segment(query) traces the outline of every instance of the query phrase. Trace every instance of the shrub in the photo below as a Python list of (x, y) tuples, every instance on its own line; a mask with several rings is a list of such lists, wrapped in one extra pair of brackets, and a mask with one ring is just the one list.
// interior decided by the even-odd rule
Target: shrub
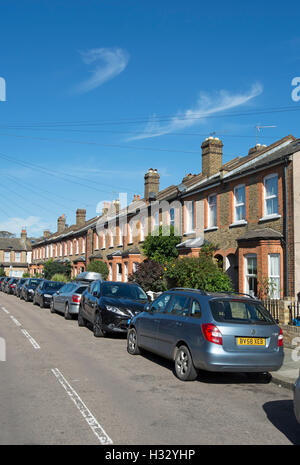
[(167, 265), (165, 274), (168, 283), (168, 287), (183, 287), (206, 290), (212, 292), (229, 292), (233, 290), (231, 281), (228, 275), (218, 268), (218, 267), (209, 256), (205, 258), (203, 255), (198, 257), (187, 257), (175, 260), (173, 263)]
[(152, 235), (148, 235), (145, 240), (143, 246), (143, 251), (146, 257), (150, 260), (152, 260), (162, 264), (164, 264), (173, 260), (178, 256), (178, 251), (176, 245), (180, 243), (181, 239), (180, 236), (176, 235), (175, 231), (173, 226), (169, 227), (159, 226), (158, 232), (158, 236)]
[(30, 278), (31, 277), (30, 273), (26, 272), (24, 272), (22, 276), (22, 278)]
[(68, 279), (70, 278), (71, 274), (71, 265), (69, 262), (65, 263), (56, 262), (51, 259), (45, 263), (43, 271), (45, 279), (51, 279), (52, 276), (58, 273), (58, 274), (62, 274), (68, 277)]
[(6, 275), (5, 271), (3, 267), (0, 267), (0, 276), (3, 277), (1, 276), (6, 276)]
[(87, 271), (100, 273), (101, 274), (103, 279), (106, 281), (109, 273), (109, 270), (107, 265), (105, 262), (101, 261), (93, 261), (89, 263), (89, 264), (86, 268)]
[(69, 277), (63, 274), (62, 274), (57, 273), (53, 275), (51, 279), (53, 281), (62, 282), (66, 283), (70, 281)]
[(130, 282), (134, 282), (140, 285), (146, 292), (150, 290), (154, 292), (160, 292), (166, 290), (166, 283), (164, 277), (164, 268), (161, 264), (151, 260), (147, 260), (137, 265), (137, 269), (134, 273), (129, 276), (128, 281)]

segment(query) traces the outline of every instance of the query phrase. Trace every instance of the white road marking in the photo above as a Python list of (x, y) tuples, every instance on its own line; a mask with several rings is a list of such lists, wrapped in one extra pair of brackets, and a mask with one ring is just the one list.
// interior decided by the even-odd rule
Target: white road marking
[(21, 331), (30, 342), (34, 348), (35, 349), (40, 349), (40, 348), (39, 344), (35, 341), (25, 329), (21, 329)]
[(72, 387), (67, 381), (59, 370), (56, 368), (51, 370), (52, 372), (63, 387), (80, 412), (87, 422), (91, 429), (98, 439), (101, 444), (113, 444), (113, 442), (87, 407), (76, 392)]
[(11, 315), (10, 317), (15, 324), (19, 327), (22, 326), (20, 322), (14, 317)]
[(4, 307), (2, 307), (2, 310), (7, 314), (11, 313)]

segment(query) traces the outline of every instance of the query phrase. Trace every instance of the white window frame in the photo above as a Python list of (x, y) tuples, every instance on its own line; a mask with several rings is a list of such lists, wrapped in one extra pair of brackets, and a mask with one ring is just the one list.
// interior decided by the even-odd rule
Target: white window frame
[(146, 221), (146, 217), (145, 215), (141, 217), (140, 222), (140, 240), (142, 243), (145, 239), (145, 231)]
[[(122, 282), (123, 265), (122, 263), (118, 263), (116, 264), (117, 270), (116, 275), (116, 279), (118, 282)], [(119, 270), (121, 266), (121, 273)]]
[(106, 247), (106, 231), (104, 228), (102, 235), (102, 247), (100, 248), (105, 249)]
[(132, 244), (133, 242), (133, 222), (131, 219), (128, 223), (128, 244)]
[(16, 263), (20, 263), (21, 261), (21, 252), (15, 252), (15, 261)]
[[(241, 184), (239, 185), (234, 187), (234, 223), (244, 223), (246, 220), (246, 188), (245, 184)], [(243, 189), (243, 201), (238, 203), (237, 198), (237, 193), (239, 189)], [(237, 209), (241, 207), (243, 207), (243, 217), (241, 218), (237, 218)]]
[[(281, 257), (280, 253), (271, 253), (273, 254), (268, 254), (268, 268), (269, 290), (269, 297), (272, 299), (280, 299), (281, 295)], [(275, 255), (278, 260), (278, 264), (279, 274), (277, 275), (271, 275), (271, 257), (274, 257)], [(277, 287), (278, 288), (273, 290), (271, 282), (275, 280), (278, 284)]]
[[(212, 194), (210, 195), (209, 195), (207, 200), (208, 210), (207, 214), (208, 213), (207, 217), (208, 219), (208, 225), (207, 229), (216, 228), (217, 228), (217, 224), (218, 218), (217, 220), (218, 211), (217, 198), (217, 194)], [(213, 224), (212, 222), (211, 202), (211, 198), (212, 199), (215, 198), (215, 202), (212, 205), (214, 205), (215, 213), (215, 221)]]
[[(277, 216), (279, 215), (279, 211), (278, 192), (278, 173), (274, 173), (269, 175), (264, 178), (263, 186), (263, 190), (264, 202), (263, 201), (264, 211), (263, 215), (265, 219), (266, 218)], [(267, 196), (266, 188), (266, 184), (268, 180), (273, 179), (271, 178), (276, 178), (277, 180), (277, 192), (278, 193)], [(277, 199), (277, 212), (267, 213), (267, 200)]]
[(256, 260), (256, 271), (257, 269), (257, 254), (246, 254), (248, 255), (244, 255), (244, 285), (245, 293), (250, 294), (251, 294), (251, 292), (249, 288), (248, 278), (256, 278), (257, 280), (257, 273), (255, 274), (248, 274), (248, 259), (251, 258), (255, 258)]
[(186, 201), (185, 204), (185, 234), (194, 233), (195, 231), (195, 201), (191, 200), (193, 201)]

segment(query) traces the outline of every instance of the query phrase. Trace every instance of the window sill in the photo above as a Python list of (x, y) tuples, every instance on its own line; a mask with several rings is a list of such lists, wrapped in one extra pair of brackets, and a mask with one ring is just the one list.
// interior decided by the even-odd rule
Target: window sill
[(205, 228), (204, 231), (205, 232), (215, 231), (219, 229), (217, 226), (215, 226), (213, 227)]
[(278, 214), (274, 214), (272, 215), (266, 216), (259, 219), (259, 222), (271, 221), (274, 220), (282, 218), (280, 217), (282, 216)]
[(105, 250), (106, 248), (107, 247), (102, 247), (101, 250)]
[(246, 225), (249, 223), (245, 220), (239, 220), (241, 221), (237, 221), (229, 225), (229, 228), (237, 227)]
[(190, 234), (195, 234), (195, 230), (190, 230), (192, 231), (188, 231), (183, 234), (185, 236), (192, 235)]
[(128, 242), (127, 245), (133, 245), (133, 242)]

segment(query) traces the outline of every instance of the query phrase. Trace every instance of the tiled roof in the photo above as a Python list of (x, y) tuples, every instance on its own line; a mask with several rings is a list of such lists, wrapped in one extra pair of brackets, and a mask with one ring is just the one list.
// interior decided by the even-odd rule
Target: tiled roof
[(31, 243), (28, 239), (24, 240), (20, 238), (0, 238), (0, 250), (8, 250), (10, 249), (14, 251), (30, 251), (32, 250)]

